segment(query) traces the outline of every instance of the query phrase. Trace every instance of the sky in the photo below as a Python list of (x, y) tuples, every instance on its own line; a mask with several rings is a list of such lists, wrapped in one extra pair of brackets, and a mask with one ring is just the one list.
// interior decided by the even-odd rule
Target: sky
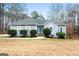
[[(36, 11), (41, 15), (45, 17), (46, 19), (48, 17), (49, 13), (48, 13), (50, 10), (51, 5), (53, 9), (52, 10), (52, 11), (55, 10), (60, 10), (60, 8), (62, 12), (62, 9), (65, 13), (67, 7), (69, 10), (70, 6), (71, 5), (73, 4), (68, 3), (70, 4), (66, 3), (53, 3), (53, 6), (52, 3), (25, 3), (25, 5), (23, 6), (21, 6), (27, 8), (28, 12), (28, 16), (31, 16), (30, 14), (32, 13), (30, 12)], [(22, 2), (22, 4), (23, 4), (23, 3)], [(53, 12), (53, 13), (54, 13), (55, 12)]]
[[(44, 16), (46, 19), (48, 16), (48, 11), (50, 11), (50, 6), (51, 8), (52, 3), (27, 3), (27, 6), (26, 6), (28, 10), (28, 13), (29, 17), (32, 11), (36, 11), (40, 14)], [(62, 3), (61, 6), (63, 6), (64, 6), (64, 11), (66, 9), (65, 6), (65, 4), (67, 3)], [(59, 5), (60, 5), (60, 3), (56, 4)], [(53, 5), (55, 4), (56, 5), (54, 2)], [(58, 8), (59, 8), (59, 7), (58, 6)], [(62, 8), (63, 7), (61, 7), (61, 8)]]
[(27, 7), (29, 14), (29, 16), (32, 11), (36, 11), (40, 14), (41, 14), (46, 18), (47, 15), (50, 7), (51, 5), (51, 3), (27, 3)]

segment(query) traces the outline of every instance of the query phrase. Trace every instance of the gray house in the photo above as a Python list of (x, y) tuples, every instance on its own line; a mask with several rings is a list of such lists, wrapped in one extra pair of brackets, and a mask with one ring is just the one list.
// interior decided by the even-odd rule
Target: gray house
[(51, 35), (54, 35), (54, 37), (58, 37), (56, 35), (56, 33), (61, 31), (61, 29), (63, 33), (64, 31), (66, 34), (66, 25), (64, 24), (62, 24), (52, 20), (47, 20), (39, 19), (31, 18), (27, 18), (23, 20), (19, 20), (10, 24), (10, 29), (14, 29), (17, 30), (17, 35), (20, 36), (20, 30), (24, 29), (28, 30), (28, 34), (30, 34), (30, 30), (33, 29), (37, 30), (38, 35), (39, 34), (43, 34), (43, 30), (44, 28), (48, 28), (51, 29), (52, 33), (51, 31)]

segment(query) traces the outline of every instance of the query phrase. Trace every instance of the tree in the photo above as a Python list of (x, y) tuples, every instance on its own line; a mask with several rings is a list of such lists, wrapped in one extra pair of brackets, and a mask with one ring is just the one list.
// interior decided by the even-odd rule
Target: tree
[(4, 23), (4, 19), (3, 21), (4, 17), (4, 4), (2, 3), (0, 3), (0, 33), (4, 33), (4, 24), (3, 26)]
[(31, 14), (32, 18), (36, 18), (40, 16), (39, 15), (37, 11), (33, 11)]
[[(52, 3), (48, 12), (48, 19), (51, 19), (58, 22), (61, 22), (62, 23), (65, 19), (66, 18), (66, 10), (64, 8), (66, 7), (65, 4), (60, 4), (60, 3), (53, 3), (53, 4)], [(63, 6), (64, 5), (64, 6)]]
[[(57, 21), (61, 23), (64, 23), (70, 21), (69, 19), (71, 18), (73, 20), (71, 21), (73, 25), (73, 29), (72, 30), (74, 29), (75, 33), (76, 31), (78, 35), (78, 29), (79, 25), (78, 27), (79, 23), (78, 21), (79, 21), (78, 17), (79, 19), (79, 4), (77, 3), (75, 4), (71, 3), (73, 4), (69, 4), (63, 3), (65, 4), (56, 3), (54, 4), (52, 4), (49, 11), (49, 19), (51, 19), (57, 22)], [(70, 30), (70, 32), (71, 32), (71, 31)]]
[[(5, 28), (8, 28), (9, 26), (8, 26), (11, 23), (18, 20), (25, 19), (27, 17), (27, 8), (26, 8), (26, 4), (23, 3), (6, 3), (4, 4), (4, 16), (6, 17), (4, 18), (5, 22), (4, 22), (5, 23), (4, 26), (5, 26)], [(6, 29), (5, 30), (6, 30)]]
[(79, 16), (79, 4), (74, 4), (70, 6), (72, 7), (68, 9), (68, 17), (71, 17), (73, 22), (72, 21), (73, 25), (74, 29), (73, 27), (74, 31), (75, 32), (78, 34), (79, 34), (79, 30), (78, 32), (79, 26), (79, 21), (78, 23), (79, 19), (78, 20)]
[(28, 14), (24, 12), (27, 12), (26, 4), (16, 3), (9, 3), (11, 4), (6, 3), (5, 6), (5, 15), (9, 16), (10, 17), (14, 20), (14, 19), (17, 20), (22, 18), (22, 14), (26, 14), (26, 15)]
[(78, 35), (79, 37), (79, 17), (78, 19), (78, 24), (77, 29)]
[(67, 36), (68, 38), (72, 38), (74, 36), (73, 33), (74, 35), (74, 30), (72, 20), (70, 18), (69, 21), (68, 20), (66, 28), (67, 32)]

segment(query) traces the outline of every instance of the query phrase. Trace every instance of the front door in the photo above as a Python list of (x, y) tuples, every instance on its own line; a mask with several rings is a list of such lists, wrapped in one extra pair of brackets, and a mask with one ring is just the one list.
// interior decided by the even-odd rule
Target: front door
[(43, 32), (44, 26), (37, 26), (38, 35), (39, 34), (43, 34)]

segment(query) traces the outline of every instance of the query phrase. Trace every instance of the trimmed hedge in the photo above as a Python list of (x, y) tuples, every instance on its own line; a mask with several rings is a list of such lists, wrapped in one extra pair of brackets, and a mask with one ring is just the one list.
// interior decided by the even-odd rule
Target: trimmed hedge
[(21, 33), (22, 37), (25, 37), (27, 34), (27, 30), (20, 30), (20, 35)]
[(17, 31), (15, 30), (8, 30), (7, 32), (11, 37), (15, 37), (17, 33)]
[(57, 35), (59, 39), (64, 39), (65, 37), (65, 33), (63, 32), (57, 32), (56, 35)]
[(38, 30), (31, 30), (30, 33), (31, 37), (36, 37), (37, 31)]
[(50, 33), (51, 35), (51, 30), (48, 28), (44, 28), (43, 33), (45, 37), (49, 37)]

